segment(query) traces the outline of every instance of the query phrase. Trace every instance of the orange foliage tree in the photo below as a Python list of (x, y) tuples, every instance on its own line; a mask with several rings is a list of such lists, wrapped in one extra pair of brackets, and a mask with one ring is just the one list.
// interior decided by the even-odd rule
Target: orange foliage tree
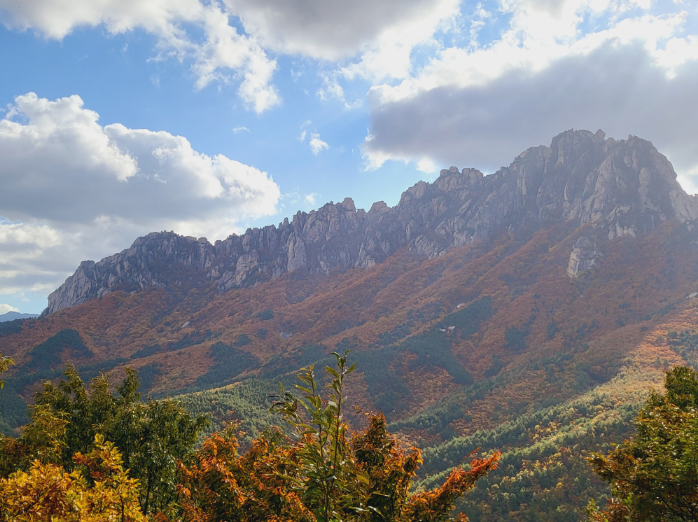
[[(354, 370), (354, 366), (347, 367), (347, 352), (342, 356), (336, 353), (337, 369), (325, 367), (331, 379), (328, 397), (322, 398), (312, 367), (302, 370), (299, 377), (303, 384), (296, 386), (303, 396), (298, 397), (282, 388), (271, 409), (281, 413), (293, 429), (294, 437), (287, 437), (278, 429), (267, 430), (242, 455), (232, 429), (209, 437), (190, 462), (180, 466), (180, 504), (184, 520), (192, 522), (210, 522), (222, 520), (293, 522), (369, 521), (374, 522), (432, 522), (449, 520), (455, 500), (473, 486), (477, 479), (496, 467), (500, 454), (496, 453), (487, 458), (472, 460), (469, 466), (454, 470), (443, 486), (432, 491), (409, 493), (412, 481), (421, 462), (421, 453), (417, 448), (404, 449), (387, 431), (384, 415), (371, 415), (367, 429), (350, 435), (341, 409), (346, 400), (343, 389), (345, 377)], [(467, 520), (463, 514), (457, 520)]]
[[(160, 513), (151, 513), (158, 522), (166, 522), (168, 517), (185, 522), (253, 521), (290, 522), (433, 522), (450, 520), (455, 500), (473, 486), (478, 479), (497, 466), (499, 453), (472, 461), (469, 466), (455, 469), (442, 486), (432, 491), (409, 492), (422, 458), (417, 448), (404, 449), (387, 431), (384, 415), (371, 415), (366, 429), (352, 434), (343, 418), (344, 380), (355, 368), (347, 366), (347, 352), (342, 356), (336, 353), (337, 368), (325, 367), (330, 379), (328, 395), (323, 398), (312, 367), (300, 371), (300, 398), (282, 389), (271, 408), (281, 413), (292, 429), (294, 436), (287, 436), (278, 428), (269, 428), (253, 442), (248, 451), (240, 453), (233, 427), (205, 439), (200, 449), (187, 455), (177, 464), (177, 498), (164, 504)], [(92, 450), (86, 455), (78, 451), (72, 458), (72, 470), (66, 467), (67, 434), (77, 419), (52, 410), (45, 404), (38, 404), (32, 413), (32, 423), (25, 430), (22, 441), (4, 440), (3, 452), (18, 458), (5, 461), (19, 467), (6, 478), (0, 479), (0, 521), (143, 522), (147, 520), (139, 502), (142, 487), (138, 480), (130, 477), (119, 449), (100, 432), (95, 435)], [(32, 451), (21, 451), (23, 443)], [(465, 515), (458, 515), (457, 520), (466, 521)], [(23, 459), (35, 459), (23, 466)]]

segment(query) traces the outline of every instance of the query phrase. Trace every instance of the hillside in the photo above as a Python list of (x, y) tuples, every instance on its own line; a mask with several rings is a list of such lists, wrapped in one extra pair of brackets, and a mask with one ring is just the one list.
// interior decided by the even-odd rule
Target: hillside
[[(155, 396), (180, 395), (191, 410), (211, 412), (217, 425), (233, 416), (252, 434), (274, 419), (265, 411), (265, 396), (281, 381), (290, 385), (297, 368), (327, 360), (328, 352), (349, 347), (358, 372), (350, 378), (351, 402), (365, 411), (381, 409), (404, 441), (426, 448), (422, 484), (432, 485), (473, 450), (503, 449), (501, 469), (480, 484), (464, 509), (475, 520), (528, 520), (533, 512), (545, 520), (578, 520), (587, 499), (604, 490), (582, 462), (584, 452), (621, 440), (631, 432), (630, 420), (649, 389), (660, 385), (662, 369), (674, 364), (697, 362), (698, 274), (698, 204), (680, 188), (670, 163), (649, 142), (633, 137), (619, 142), (585, 131), (569, 131), (554, 138), (550, 147), (535, 147), (521, 154), (511, 165), (487, 177), (474, 170), (445, 169), (433, 184), (421, 182), (406, 191), (394, 209), (378, 202), (366, 213), (347, 201), (294, 217), (292, 222), (250, 231), (216, 243), (159, 232), (137, 240), (131, 248), (97, 263), (85, 262), (51, 297), (43, 317), (0, 324), (0, 352), (16, 359), (1, 393), (2, 430), (9, 431), (26, 421), (24, 407), (41, 380), (59, 377), (63, 363), (74, 362), (85, 378), (130, 366), (141, 372), (143, 390)], [(358, 426), (363, 416), (355, 413), (351, 419)]]
[(13, 321), (19, 319), (25, 319), (38, 317), (38, 314), (27, 314), (15, 312), (10, 311), (4, 314), (0, 314), (0, 322)]

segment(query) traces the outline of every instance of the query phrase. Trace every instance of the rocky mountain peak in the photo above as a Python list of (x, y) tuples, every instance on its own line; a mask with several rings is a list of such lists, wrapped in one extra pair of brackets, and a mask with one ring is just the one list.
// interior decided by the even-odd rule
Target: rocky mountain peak
[[(318, 273), (372, 267), (403, 247), (426, 258), (438, 257), (451, 249), (524, 227), (533, 231), (555, 222), (572, 221), (580, 226), (591, 222), (606, 240), (648, 233), (663, 221), (675, 219), (682, 223), (698, 220), (698, 201), (684, 192), (668, 159), (649, 142), (630, 135), (627, 140), (607, 139), (602, 131), (569, 130), (554, 137), (550, 146), (533, 147), (521, 153), (509, 166), (487, 176), (475, 169), (445, 168), (433, 183), (420, 182), (406, 190), (394, 208), (382, 202), (374, 203), (368, 212), (357, 208), (350, 197), (339, 203), (329, 203), (310, 213), (300, 212), (276, 226), (256, 228), (212, 244), (204, 238), (183, 237), (171, 232), (153, 233), (137, 239), (129, 249), (98, 262), (84, 261), (67, 281), (49, 296), (48, 314), (118, 290), (136, 291), (146, 287), (176, 285), (193, 278), (214, 282), (219, 292), (252, 285), (298, 270)], [(571, 253), (568, 271), (571, 277), (595, 264), (600, 257), (596, 238), (577, 241)]]

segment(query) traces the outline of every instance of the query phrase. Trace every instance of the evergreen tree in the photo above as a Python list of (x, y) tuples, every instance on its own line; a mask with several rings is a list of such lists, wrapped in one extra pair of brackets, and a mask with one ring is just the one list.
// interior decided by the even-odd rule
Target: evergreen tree
[(596, 473), (612, 487), (612, 498), (608, 500), (606, 509), (600, 512), (593, 502), (589, 506), (590, 520), (600, 522), (633, 522), (637, 521), (656, 522), (698, 521), (698, 373), (688, 367), (677, 367), (666, 373), (665, 384), (666, 394), (654, 392), (649, 398), (637, 418), (637, 435), (619, 445), (607, 455), (595, 454), (589, 459)]

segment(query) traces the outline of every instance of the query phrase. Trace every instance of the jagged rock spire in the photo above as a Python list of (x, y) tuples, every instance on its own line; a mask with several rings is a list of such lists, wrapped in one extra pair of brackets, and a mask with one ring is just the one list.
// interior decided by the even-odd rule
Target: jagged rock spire
[[(627, 140), (606, 139), (604, 132), (567, 131), (554, 138), (550, 147), (540, 146), (523, 151), (511, 165), (487, 176), (474, 169), (444, 169), (434, 183), (419, 182), (404, 192), (397, 206), (391, 208), (382, 202), (375, 203), (368, 212), (356, 208), (350, 197), (338, 204), (328, 203), (316, 211), (296, 213), (292, 221), (256, 229), (210, 244), (207, 240), (180, 236), (171, 232), (155, 233), (137, 239), (129, 249), (98, 262), (86, 261), (49, 298), (48, 314), (118, 290), (136, 291), (148, 286), (166, 287), (197, 278), (215, 282), (219, 292), (252, 285), (297, 270), (327, 274), (331, 269), (369, 268), (405, 246), (417, 254), (432, 258), (443, 254), (450, 249), (525, 226), (534, 230), (555, 222), (572, 220), (579, 225), (594, 223), (608, 239), (645, 234), (662, 222), (673, 218), (682, 223), (698, 220), (698, 201), (684, 192), (669, 161), (649, 142), (630, 135)], [(577, 261), (569, 260), (572, 274), (593, 263), (585, 243), (578, 245)]]

